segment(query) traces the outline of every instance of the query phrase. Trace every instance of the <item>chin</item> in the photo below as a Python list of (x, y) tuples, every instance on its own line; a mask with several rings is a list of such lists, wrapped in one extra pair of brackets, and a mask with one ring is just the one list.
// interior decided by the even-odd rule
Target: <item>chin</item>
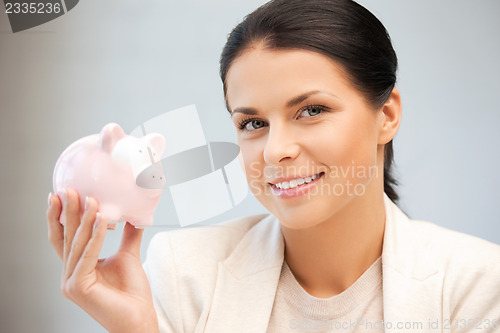
[(287, 228), (296, 230), (314, 227), (322, 223), (333, 220), (340, 210), (351, 202), (355, 197), (343, 196), (315, 196), (305, 201), (292, 203), (292, 201), (278, 202), (260, 201), (273, 215), (277, 217), (281, 225)]
[(295, 230), (302, 230), (310, 228), (317, 226), (321, 222), (315, 222), (317, 223), (310, 221), (304, 222), (304, 220), (290, 219), (280, 219), (278, 218), (282, 226), (288, 229)]
[(267, 207), (272, 214), (277, 217), (281, 225), (287, 228), (296, 230), (314, 227), (327, 220), (335, 212), (333, 211), (330, 204), (325, 207), (317, 207), (320, 205), (298, 205), (291, 207)]

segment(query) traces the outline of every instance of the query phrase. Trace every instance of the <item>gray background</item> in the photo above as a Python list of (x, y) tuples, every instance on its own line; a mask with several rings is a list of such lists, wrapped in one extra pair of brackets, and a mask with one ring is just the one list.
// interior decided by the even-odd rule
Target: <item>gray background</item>
[[(34, 29), (14, 34), (10, 30), (6, 13), (0, 13), (0, 146), (1, 158), (0, 181), (0, 332), (105, 332), (92, 319), (61, 295), (59, 288), (61, 263), (48, 242), (45, 218), (46, 198), (51, 188), (51, 175), (55, 161), (64, 148), (75, 139), (97, 132), (109, 121), (119, 122), (127, 132), (158, 114), (193, 103), (197, 106), (208, 141), (235, 141), (235, 134), (225, 110), (218, 74), (218, 58), (227, 34), (236, 23), (264, 1), (223, 0), (106, 1), (84, 0), (66, 15)], [(395, 142), (396, 165), (400, 181), (401, 206), (412, 218), (429, 220), (446, 227), (500, 243), (499, 167), (500, 119), (500, 19), (500, 2), (496, 0), (466, 1), (436, 0), (366, 0), (361, 2), (383, 21), (391, 34), (400, 62), (398, 87), (402, 95), (404, 107), (403, 121)], [(243, 205), (215, 220), (263, 211), (254, 200), (248, 199)], [(108, 233), (103, 254), (108, 256), (117, 248), (121, 230)], [(168, 228), (157, 226), (146, 230), (143, 250), (153, 234)], [(159, 224), (168, 217), (168, 212), (160, 209), (156, 217)]]

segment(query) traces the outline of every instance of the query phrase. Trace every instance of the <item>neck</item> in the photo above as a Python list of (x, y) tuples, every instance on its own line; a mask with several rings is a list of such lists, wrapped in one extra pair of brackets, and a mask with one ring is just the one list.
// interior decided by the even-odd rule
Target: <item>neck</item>
[(309, 294), (317, 297), (324, 298), (341, 293), (355, 282), (371, 265), (382, 254), (383, 237), (385, 226), (385, 212), (383, 194), (378, 191), (377, 195), (366, 195), (354, 198), (330, 219), (322, 222), (310, 228), (297, 230), (281, 226), (282, 231), (285, 242), (285, 260), (299, 283)]

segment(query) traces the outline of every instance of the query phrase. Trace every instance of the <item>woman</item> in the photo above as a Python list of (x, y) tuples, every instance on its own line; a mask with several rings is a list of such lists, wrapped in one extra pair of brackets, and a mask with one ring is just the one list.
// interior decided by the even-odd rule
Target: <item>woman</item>
[(80, 221), (76, 193), (68, 189), (63, 196), (64, 208), (57, 196), (50, 195), (48, 215), (50, 239), (64, 263), (62, 292), (112, 332), (202, 332), (281, 332), (295, 329), (359, 331), (377, 329), (408, 331), (494, 331), (500, 312), (499, 263), (500, 247), (480, 239), (447, 230), (426, 222), (410, 221), (393, 202), (398, 199), (391, 174), (392, 140), (399, 127), (401, 116), (401, 100), (395, 85), (397, 60), (385, 28), (371, 13), (351, 0), (275, 0), (256, 10), (233, 30), (222, 53), (221, 72), (227, 107), (237, 130), (243, 165), (252, 192), (273, 215), (247, 217), (215, 226), (161, 233), (152, 240), (143, 270), (138, 256), (142, 233), (127, 224), (120, 249), (116, 255), (101, 261), (97, 260), (106, 230), (106, 218), (98, 214), (97, 201), (87, 197), (85, 213)]

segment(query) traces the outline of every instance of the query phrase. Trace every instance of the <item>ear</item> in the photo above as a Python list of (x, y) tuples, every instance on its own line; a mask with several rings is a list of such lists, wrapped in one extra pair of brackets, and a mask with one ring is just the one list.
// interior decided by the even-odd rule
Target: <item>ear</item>
[(389, 142), (393, 139), (397, 132), (399, 128), (402, 114), (402, 109), (401, 100), (399, 92), (397, 88), (393, 88), (390, 96), (386, 102), (381, 109), (381, 116), (382, 114), (379, 130), (379, 139), (378, 144), (383, 145)]
[(98, 145), (104, 151), (108, 153), (112, 152), (117, 142), (126, 136), (123, 130), (118, 124), (114, 123), (108, 123), (101, 131), (99, 137)]
[(153, 149), (158, 155), (159, 156), (163, 155), (165, 148), (166, 143), (164, 138), (162, 135), (155, 133), (151, 133), (146, 136), (146, 141)]

